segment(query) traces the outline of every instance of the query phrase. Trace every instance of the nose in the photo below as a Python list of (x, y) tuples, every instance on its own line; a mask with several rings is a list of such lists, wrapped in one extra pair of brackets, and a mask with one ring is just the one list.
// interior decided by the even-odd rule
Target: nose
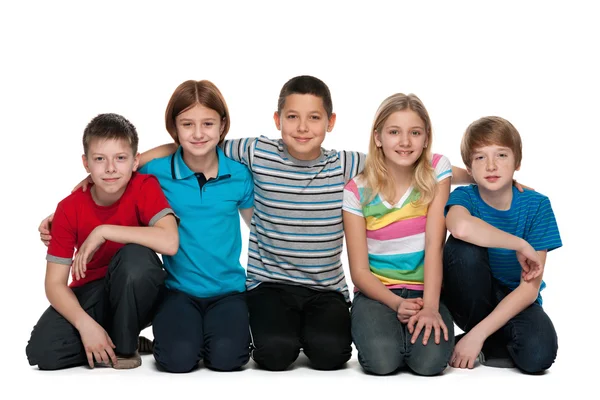
[(198, 139), (202, 137), (203, 136), (202, 129), (200, 125), (196, 125), (193, 132), (193, 137), (196, 139)]
[(404, 133), (399, 135), (398, 144), (402, 147), (410, 147), (411, 143), (409, 134), (408, 133)]
[(109, 158), (107, 159), (106, 168), (106, 173), (114, 173), (116, 170), (116, 164), (114, 160)]
[(486, 170), (489, 171), (494, 171), (496, 168), (496, 161), (494, 157), (488, 157), (486, 163)]
[(308, 130), (307, 120), (303, 118), (299, 118), (297, 129), (298, 132), (307, 132)]

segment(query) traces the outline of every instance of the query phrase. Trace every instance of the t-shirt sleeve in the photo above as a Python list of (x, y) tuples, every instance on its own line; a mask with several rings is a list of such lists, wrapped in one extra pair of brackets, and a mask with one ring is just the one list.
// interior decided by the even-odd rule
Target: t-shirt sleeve
[(247, 166), (250, 166), (251, 151), (255, 144), (257, 138), (244, 138), (240, 139), (236, 139), (228, 140), (224, 141), (222, 147), (224, 152), (227, 157), (231, 159), (241, 163)]
[(346, 185), (344, 189), (343, 196), (343, 210), (359, 216), (364, 217), (362, 209), (358, 187), (354, 179), (352, 179)]
[(347, 183), (348, 182), (363, 171), (365, 164), (366, 156), (364, 153), (351, 151), (339, 151), (338, 155), (341, 161), (344, 174), (344, 182)]
[(531, 246), (537, 251), (545, 250), (550, 251), (558, 248), (562, 246), (562, 243), (556, 220), (551, 205), (549, 198), (544, 198), (541, 202), (533, 220), (530, 231), (528, 233), (526, 239)]
[(238, 209), (245, 209), (253, 207), (254, 203), (254, 184), (252, 176), (248, 170), (244, 167), (244, 192), (242, 197), (238, 203)]
[[(46, 261), (66, 265), (71, 265), (73, 256), (77, 242), (77, 224), (75, 210), (65, 210), (64, 203), (59, 203), (54, 215), (51, 227), (51, 234), (52, 238), (47, 251)], [(66, 211), (72, 211), (70, 214)]]
[(472, 200), (469, 195), (468, 190), (472, 190), (470, 186), (465, 187), (458, 187), (451, 192), (448, 200), (444, 210), (444, 215), (446, 216), (451, 206), (455, 205), (464, 206), (474, 217), (474, 205)]
[(445, 156), (437, 154), (434, 154), (432, 162), (432, 166), (434, 167), (434, 171), (436, 176), (436, 179), (439, 183), (445, 179), (452, 177), (452, 166), (450, 160)]
[(145, 226), (154, 226), (158, 220), (169, 214), (173, 214), (177, 220), (178, 218), (170, 206), (161, 188), (157, 178), (152, 175), (145, 175), (141, 184), (140, 189), (138, 193), (137, 206), (141, 224)]

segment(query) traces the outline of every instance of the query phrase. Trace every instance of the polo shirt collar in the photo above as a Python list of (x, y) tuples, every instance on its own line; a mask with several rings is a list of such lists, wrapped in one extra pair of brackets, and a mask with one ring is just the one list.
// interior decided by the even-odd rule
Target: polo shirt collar
[[(173, 179), (185, 179), (196, 174), (186, 164), (183, 159), (182, 146), (179, 146), (176, 152), (172, 155), (171, 162), (171, 170)], [(219, 144), (216, 148), (218, 159), (218, 171), (216, 179), (222, 176), (226, 175), (230, 175), (230, 170), (228, 165), (227, 158)]]

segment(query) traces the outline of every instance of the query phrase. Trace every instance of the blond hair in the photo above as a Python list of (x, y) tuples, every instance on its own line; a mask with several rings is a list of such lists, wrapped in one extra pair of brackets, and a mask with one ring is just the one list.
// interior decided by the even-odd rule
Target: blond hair
[(429, 205), (434, 197), (437, 184), (431, 162), (432, 131), (430, 118), (426, 109), (420, 99), (414, 94), (397, 93), (385, 99), (377, 110), (372, 127), (368, 153), (363, 175), (370, 192), (367, 194), (365, 204), (369, 203), (379, 194), (390, 203), (396, 198), (396, 188), (394, 182), (390, 177), (385, 161), (385, 156), (382, 148), (378, 147), (375, 138), (377, 132), (382, 132), (385, 123), (389, 116), (398, 111), (410, 110), (416, 113), (424, 123), (426, 137), (426, 146), (423, 150), (421, 155), (413, 167), (412, 185), (419, 194), (412, 202), (416, 206)]

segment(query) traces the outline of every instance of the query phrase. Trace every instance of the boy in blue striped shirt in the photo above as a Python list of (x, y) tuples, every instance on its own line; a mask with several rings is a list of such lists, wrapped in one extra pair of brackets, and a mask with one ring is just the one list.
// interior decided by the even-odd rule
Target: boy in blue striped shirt
[(451, 194), (446, 207), (446, 223), (451, 235), (444, 248), (444, 267), (443, 296), (456, 324), (466, 333), (457, 341), (450, 365), (459, 368), (473, 368), (476, 358), (484, 365), (500, 367), (516, 367), (527, 373), (539, 373), (549, 368), (555, 359), (557, 351), (557, 335), (551, 320), (543, 309), (540, 291), (546, 286), (542, 279), (547, 252), (563, 246), (549, 198), (530, 189), (520, 192), (513, 187), (513, 174), (520, 168), (522, 148), (520, 135), (511, 123), (500, 117), (485, 117), (473, 122), (467, 129), (461, 142), (461, 156), (476, 184), (456, 188)]

